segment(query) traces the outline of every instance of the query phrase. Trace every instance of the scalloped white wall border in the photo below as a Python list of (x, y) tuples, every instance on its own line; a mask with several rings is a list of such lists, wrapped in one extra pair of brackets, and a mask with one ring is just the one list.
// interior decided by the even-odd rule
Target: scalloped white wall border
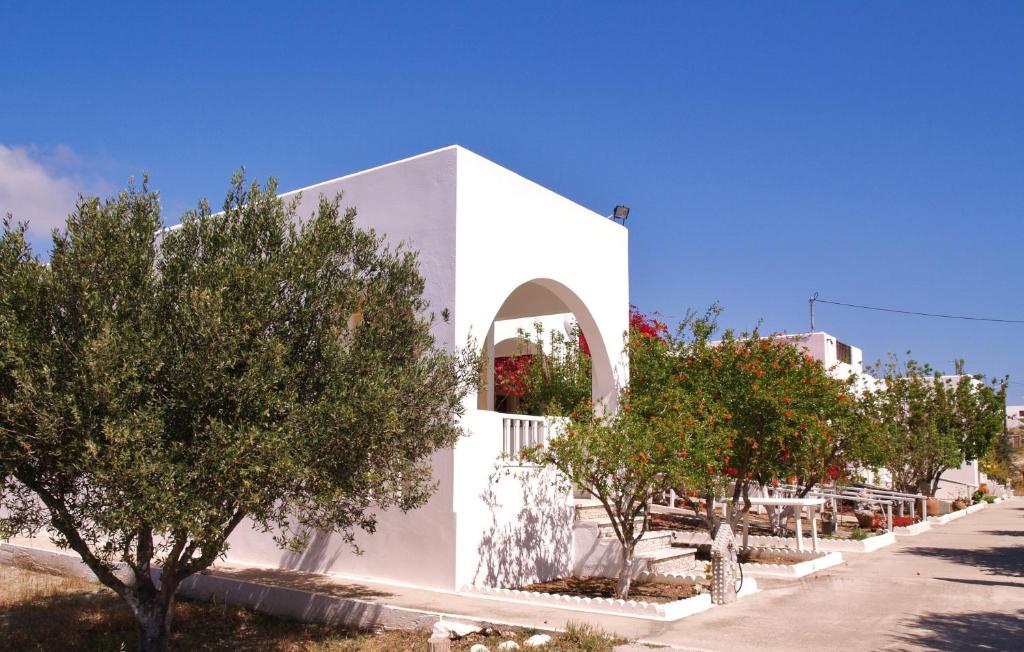
[[(459, 592), (483, 598), (531, 604), (571, 610), (601, 613), (652, 620), (673, 621), (713, 608), (710, 592), (668, 603), (652, 603), (640, 601), (582, 597), (480, 586), (464, 586)], [(705, 577), (695, 574), (668, 574), (642, 573), (636, 581), (655, 581), (679, 585), (688, 585), (703, 582)], [(755, 578), (748, 578), (738, 596), (743, 597), (759, 590)]]
[(806, 559), (795, 564), (769, 564), (753, 562), (744, 563), (742, 567), (745, 575), (776, 577), (799, 578), (840, 564), (844, 561), (841, 553), (837, 551), (826, 552), (798, 551), (787, 548), (761, 548), (756, 549), (787, 555), (793, 558), (803, 557)]
[[(890, 531), (860, 540), (834, 539), (819, 537), (818, 551), (837, 552), (850, 552), (863, 553), (870, 552), (895, 543), (895, 537)], [(767, 547), (796, 549), (796, 537), (780, 537), (760, 535), (750, 535), (748, 541), (755, 547)], [(688, 545), (698, 545), (710, 543), (710, 537), (706, 532), (674, 531), (673, 542)], [(811, 539), (805, 536), (805, 547), (809, 547)], [(742, 538), (741, 534), (737, 536), (738, 540)]]

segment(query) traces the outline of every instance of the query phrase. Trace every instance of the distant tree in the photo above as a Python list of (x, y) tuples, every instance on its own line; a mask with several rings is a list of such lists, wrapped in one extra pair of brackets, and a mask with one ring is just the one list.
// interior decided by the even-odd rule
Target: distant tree
[(937, 490), (941, 476), (947, 469), (959, 467), (967, 460), (983, 458), (1003, 429), (1005, 394), (1005, 381), (987, 383), (980, 377), (965, 375), (943, 377), (926, 365), (922, 365), (911, 359), (901, 365), (894, 356), (886, 364), (877, 366), (876, 373), (883, 376), (882, 388), (875, 395), (881, 420), (884, 465), (891, 475), (895, 487), (904, 491), (920, 491), (932, 496)]
[(430, 453), (456, 442), (462, 401), (474, 372), (468, 362), (436, 346), (415, 253), (402, 247), (388, 248), (381, 237), (354, 225), (355, 210), (340, 211), (338, 199), (322, 199), (313, 215), (300, 224), (294, 209), (276, 196), (276, 183), (249, 186), (237, 175), (220, 214), (212, 215), (205, 203), (185, 216), (182, 226), (162, 232), (158, 197), (143, 184), (106, 201), (82, 198), (62, 233), (56, 233), (49, 266), (33, 257), (21, 228), (5, 221), (0, 248), (0, 538), (48, 530), (57, 545), (73, 549), (104, 584), (124, 599), (138, 624), (139, 650), (166, 650), (179, 584), (223, 555), (228, 537), (245, 520), (275, 534), (279, 545), (302, 550), (313, 529), (340, 532), (351, 543), (356, 530), (375, 531), (375, 511), (392, 507), (407, 510), (423, 505), (432, 492)]

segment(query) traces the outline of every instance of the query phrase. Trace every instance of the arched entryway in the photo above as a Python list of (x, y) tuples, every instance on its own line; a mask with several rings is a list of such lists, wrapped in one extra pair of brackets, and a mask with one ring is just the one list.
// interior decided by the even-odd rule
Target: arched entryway
[(482, 349), (482, 357), (486, 364), (477, 406), (480, 410), (505, 411), (516, 411), (515, 401), (510, 401), (495, 382), (495, 365), (519, 356), (539, 354), (537, 340), (524, 341), (517, 333), (520, 329), (531, 332), (536, 321), (546, 333), (560, 331), (564, 338), (573, 338), (578, 330), (586, 344), (591, 364), (591, 397), (598, 409), (614, 408), (617, 398), (617, 387), (614, 367), (605, 344), (606, 340), (590, 311), (577, 294), (564, 284), (551, 279), (537, 278), (521, 284), (508, 294), (491, 321)]

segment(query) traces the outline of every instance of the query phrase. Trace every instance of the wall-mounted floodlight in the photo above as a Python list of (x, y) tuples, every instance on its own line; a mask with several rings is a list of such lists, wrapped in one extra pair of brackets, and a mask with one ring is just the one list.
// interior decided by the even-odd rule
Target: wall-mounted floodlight
[(613, 221), (617, 221), (623, 225), (624, 225), (629, 215), (630, 209), (628, 206), (620, 205), (616, 205), (613, 210), (612, 217)]

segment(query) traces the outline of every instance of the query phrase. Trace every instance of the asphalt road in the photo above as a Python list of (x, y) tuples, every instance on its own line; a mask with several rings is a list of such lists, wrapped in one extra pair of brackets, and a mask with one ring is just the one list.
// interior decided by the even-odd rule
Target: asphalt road
[(901, 538), (893, 545), (870, 554), (845, 553), (846, 564), (797, 581), (760, 580), (763, 591), (727, 608), (715, 609), (672, 623), (651, 627), (642, 639), (682, 649), (715, 650), (807, 650), (1024, 650), (1024, 499), (1018, 498), (987, 508), (914, 537)]

